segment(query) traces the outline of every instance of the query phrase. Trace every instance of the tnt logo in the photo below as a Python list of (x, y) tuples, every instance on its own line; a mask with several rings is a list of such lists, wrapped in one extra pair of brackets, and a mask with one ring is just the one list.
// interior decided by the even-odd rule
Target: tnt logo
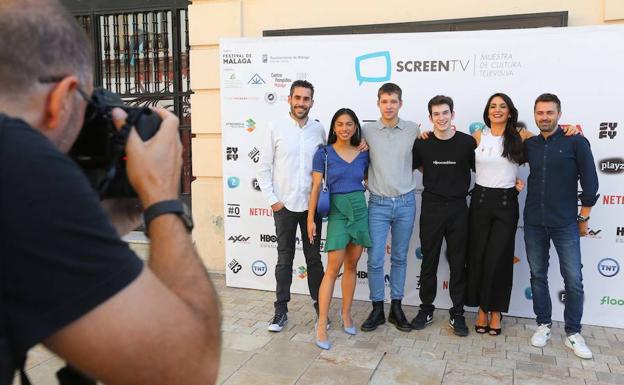
[(617, 134), (616, 127), (617, 129), (618, 123), (614, 122), (601, 122), (599, 128), (599, 139), (614, 139)]
[(558, 293), (558, 297), (559, 301), (563, 304), (565, 304), (566, 298), (566, 292), (564, 290), (560, 290)]
[(385, 82), (390, 80), (391, 76), (391, 59), (389, 51), (381, 51), (379, 52), (375, 52), (362, 55), (355, 58), (355, 71), (356, 79), (360, 86), (365, 82)]
[(263, 276), (265, 275), (267, 271), (267, 267), (266, 263), (260, 260), (257, 260), (252, 263), (252, 272), (257, 276)]
[(612, 277), (618, 274), (620, 268), (618, 263), (615, 259), (611, 258), (603, 258), (598, 264), (598, 272), (603, 276), (608, 277)]

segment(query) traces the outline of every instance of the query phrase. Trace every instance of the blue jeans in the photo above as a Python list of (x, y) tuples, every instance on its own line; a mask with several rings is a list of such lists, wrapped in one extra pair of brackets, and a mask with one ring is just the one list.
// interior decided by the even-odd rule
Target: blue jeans
[(551, 323), (552, 306), (548, 284), (549, 250), (551, 239), (558, 254), (561, 274), (564, 280), (565, 292), (565, 304), (564, 317), (566, 334), (570, 335), (581, 331), (581, 321), (583, 310), (584, 294), (582, 280), (582, 271), (579, 230), (576, 223), (561, 227), (550, 227), (526, 225), (524, 227), (526, 249), (530, 270), (533, 307), (538, 325)]
[(389, 281), (391, 289), (391, 300), (401, 300), (404, 295), (404, 287), (406, 274), (407, 254), (414, 223), (416, 210), (414, 193), (413, 191), (397, 197), (382, 197), (371, 193), (369, 199), (369, 231), (372, 245), (368, 250), (368, 278), (370, 293), (370, 300), (375, 301), (384, 301), (385, 284), (384, 265), (388, 232), (391, 231), (391, 268)]

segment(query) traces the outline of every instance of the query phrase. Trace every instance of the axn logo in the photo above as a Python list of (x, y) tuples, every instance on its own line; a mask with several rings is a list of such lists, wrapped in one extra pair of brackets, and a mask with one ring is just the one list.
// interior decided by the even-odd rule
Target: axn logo
[(239, 243), (237, 242), (244, 243), (248, 243), (250, 237), (246, 237), (242, 235), (233, 235), (229, 237), (228, 240), (234, 243)]

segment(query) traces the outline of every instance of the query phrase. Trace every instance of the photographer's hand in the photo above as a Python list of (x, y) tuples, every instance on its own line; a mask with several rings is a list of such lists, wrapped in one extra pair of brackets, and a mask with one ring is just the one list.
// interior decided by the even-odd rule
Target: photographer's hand
[[(134, 129), (130, 133), (126, 146), (127, 162), (126, 166), (129, 181), (137, 193), (145, 209), (153, 204), (164, 200), (177, 199), (179, 190), (182, 162), (182, 147), (178, 133), (179, 119), (173, 114), (163, 109), (153, 109), (162, 119), (159, 131), (150, 139), (143, 142)], [(122, 126), (127, 115), (123, 110), (117, 108), (112, 111), (114, 123), (118, 129)]]

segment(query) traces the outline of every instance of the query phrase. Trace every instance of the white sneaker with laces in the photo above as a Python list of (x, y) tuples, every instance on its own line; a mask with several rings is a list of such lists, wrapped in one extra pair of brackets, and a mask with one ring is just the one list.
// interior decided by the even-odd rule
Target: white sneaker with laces
[(579, 332), (569, 336), (565, 340), (565, 346), (573, 350), (575, 355), (581, 358), (586, 359), (590, 359), (594, 356), (591, 351), (587, 346), (584, 339)]
[(547, 342), (551, 337), (551, 327), (547, 324), (540, 324), (535, 332), (531, 338), (531, 344), (536, 347), (544, 347), (547, 343)]

